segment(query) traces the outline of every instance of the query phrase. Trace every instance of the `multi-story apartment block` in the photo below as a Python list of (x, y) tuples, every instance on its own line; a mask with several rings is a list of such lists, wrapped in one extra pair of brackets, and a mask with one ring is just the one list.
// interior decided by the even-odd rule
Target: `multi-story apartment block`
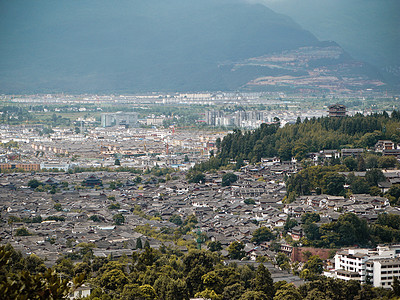
[(119, 112), (115, 113), (106, 113), (101, 115), (101, 123), (102, 127), (107, 127), (123, 125), (126, 126), (136, 126), (138, 122), (138, 114), (135, 112)]
[(210, 110), (205, 113), (205, 121), (208, 125), (215, 126), (234, 126), (244, 128), (256, 128), (260, 126), (260, 124), (264, 123), (265, 121), (264, 113), (261, 111), (249, 111), (239, 110), (233, 113), (229, 114), (224, 112), (220, 110)]
[(1, 163), (0, 166), (0, 170), (7, 169), (13, 170), (14, 169), (22, 169), (25, 171), (39, 171), (40, 169), (40, 164), (36, 163), (15, 162), (12, 162), (8, 163)]
[(366, 249), (347, 249), (337, 252), (334, 258), (334, 269), (324, 274), (327, 276), (334, 277), (339, 279), (348, 280), (356, 280), (362, 283), (369, 283), (376, 287), (390, 288), (395, 276), (396, 277), (400, 277), (400, 245), (393, 245), (389, 246), (378, 246), (376, 250)]
[(389, 258), (377, 259), (367, 262), (366, 266), (366, 270), (367, 280), (372, 283), (376, 287), (390, 288), (393, 282), (394, 277), (400, 277), (400, 260), (399, 256), (394, 258)]

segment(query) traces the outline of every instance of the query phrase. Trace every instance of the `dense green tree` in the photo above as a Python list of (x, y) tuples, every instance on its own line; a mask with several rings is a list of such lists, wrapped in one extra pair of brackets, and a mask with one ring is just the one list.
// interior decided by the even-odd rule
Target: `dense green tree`
[(269, 241), (274, 238), (274, 234), (271, 231), (271, 230), (266, 227), (261, 227), (257, 229), (252, 233), (252, 237), (251, 241), (258, 244)]
[(55, 203), (54, 205), (54, 209), (58, 211), (62, 211), (62, 207), (61, 203)]
[(238, 299), (241, 300), (267, 300), (269, 299), (263, 292), (259, 291), (253, 291), (249, 290), (251, 291), (247, 291)]
[(297, 221), (289, 216), (288, 216), (285, 223), (284, 228), (285, 231), (287, 231), (298, 225)]
[(0, 246), (0, 292), (4, 300), (13, 299), (68, 299), (68, 295), (74, 288), (78, 288), (83, 283), (83, 276), (72, 278), (73, 286), (69, 285), (69, 279), (63, 278), (52, 269), (44, 267), (43, 260), (33, 254), (25, 259), (20, 252), (15, 251), (11, 245)]
[(288, 256), (281, 252), (279, 252), (275, 257), (276, 264), (282, 269), (284, 269), (285, 265), (290, 262), (290, 260)]
[[(146, 245), (144, 246), (144, 250), (139, 256), (138, 261), (146, 266), (150, 266), (153, 265), (156, 259), (156, 254), (157, 256), (156, 250), (155, 250), (150, 247), (146, 247)], [(147, 239), (146, 242), (148, 242)]]
[(218, 300), (222, 300), (222, 295), (218, 295), (214, 290), (211, 290), (207, 288), (206, 289), (200, 292), (196, 293), (195, 297), (203, 299)]
[(216, 146), (218, 153), (220, 151), (221, 145), (221, 139), (219, 136), (216, 140)]
[(258, 268), (257, 268), (254, 280), (252, 282), (253, 290), (263, 292), (267, 297), (267, 299), (273, 299), (273, 297), (275, 293), (273, 282), (273, 280), (269, 271), (263, 264), (259, 264)]
[[(121, 291), (120, 296), (121, 300), (135, 300), (139, 298), (141, 296), (139, 288), (139, 284), (133, 284), (127, 283), (129, 284), (124, 285), (122, 292)], [(92, 294), (93, 296), (93, 291)]]
[(77, 263), (74, 267), (74, 268), (73, 272), (75, 276), (82, 274), (84, 274), (86, 278), (90, 274), (91, 270), (91, 268), (89, 264), (85, 262), (80, 262), (82, 263)]
[(30, 180), (29, 181), (27, 185), (29, 185), (27, 186), (33, 189), (36, 189), (38, 186), (44, 184), (36, 179), (32, 179)]
[(15, 235), (18, 236), (27, 236), (31, 235), (31, 234), (26, 227), (22, 227), (18, 228), (15, 232)]
[(370, 185), (373, 186), (377, 186), (378, 182), (381, 182), (386, 180), (386, 179), (381, 170), (377, 169), (371, 169), (366, 172), (365, 178)]
[(186, 282), (188, 287), (189, 295), (193, 295), (204, 290), (203, 282), (202, 277), (206, 272), (206, 268), (201, 265), (196, 265), (194, 268), (189, 271), (186, 277)]
[(289, 161), (291, 159), (292, 155), (292, 151), (293, 147), (291, 143), (287, 142), (289, 143), (282, 143), (282, 145), (277, 149), (277, 153), (281, 159), (281, 160), (285, 161)]
[(222, 294), (223, 290), (223, 279), (221, 276), (220, 277), (216, 271), (210, 271), (202, 276), (203, 284), (205, 287), (211, 290), (213, 290), (218, 294)]
[(234, 241), (229, 245), (227, 249), (229, 253), (229, 257), (232, 259), (242, 259), (245, 255), (245, 251), (243, 250), (245, 246), (244, 244), (240, 242)]
[(303, 270), (306, 269), (307, 269), (313, 274), (319, 275), (322, 274), (323, 270), (323, 262), (320, 258), (320, 257), (316, 255), (312, 255), (303, 266)]
[(175, 214), (173, 215), (169, 218), (169, 221), (179, 226), (183, 224), (182, 218), (178, 215)]
[[(69, 294), (74, 289), (68, 285), (68, 280), (59, 278), (57, 274), (52, 269), (48, 269), (43, 273), (39, 273), (35, 275), (25, 271), (5, 277), (0, 283), (0, 291), (4, 300), (19, 299), (61, 299), (69, 299)], [(80, 285), (77, 284), (73, 287), (77, 287)], [(79, 281), (83, 281), (80, 278)], [(78, 280), (74, 281), (78, 283)]]
[(400, 204), (399, 202), (400, 196), (400, 185), (396, 184), (398, 185), (394, 185), (391, 187), (390, 188), (386, 195), (388, 198), (390, 202), (390, 204), (395, 206)]
[(325, 276), (320, 276), (315, 280), (309, 281), (305, 284), (300, 286), (298, 290), (300, 293), (303, 299), (321, 299), (320, 296), (322, 299), (341, 300), (351, 300), (355, 298), (358, 294), (360, 290), (360, 283), (353, 280), (347, 281), (324, 277)]
[(244, 293), (244, 287), (239, 283), (235, 283), (237, 284), (230, 285), (225, 287), (222, 295), (224, 300), (238, 300)]
[(249, 266), (250, 265), (246, 265), (244, 266), (239, 268), (240, 276), (240, 281), (245, 289), (249, 289), (251, 285), (251, 281), (254, 276), (255, 273), (254, 268)]
[(213, 252), (219, 251), (223, 249), (221, 243), (218, 241), (212, 241), (208, 243), (208, 249)]
[(297, 160), (301, 160), (304, 159), (309, 151), (309, 146), (307, 145), (303, 142), (297, 141), (299, 142), (296, 142), (292, 150), (292, 154)]
[(287, 196), (283, 199), (283, 201), (285, 204), (289, 204), (295, 201), (296, 199), (296, 192), (292, 191), (290, 192), (289, 192)]
[(149, 249), (150, 248), (150, 244), (148, 240), (146, 240), (144, 244), (144, 249)]
[(142, 241), (140, 237), (138, 237), (136, 241), (136, 249), (142, 249), (143, 248), (142, 243)]
[(195, 172), (193, 173), (189, 173), (188, 176), (188, 182), (191, 183), (205, 183), (205, 175), (203, 173), (199, 172)]
[(381, 243), (392, 243), (400, 239), (400, 217), (396, 215), (392, 214), (380, 214), (375, 224), (371, 224), (369, 227), (369, 231), (372, 239), (376, 244)]
[(317, 289), (312, 289), (314, 290), (309, 291), (306, 298), (304, 299), (309, 300), (313, 300), (326, 299), (326, 294), (323, 292)]
[(183, 225), (188, 226), (186, 225), (197, 224), (198, 222), (198, 221), (195, 215), (193, 214), (191, 215), (189, 215), (184, 221)]
[(153, 300), (157, 298), (157, 297), (156, 293), (154, 289), (151, 285), (146, 284), (141, 286), (140, 285), (139, 290), (141, 298), (145, 299), (146, 300)]
[(396, 297), (400, 297), (400, 285), (399, 278), (396, 276), (393, 277), (393, 282), (392, 286), (393, 292)]
[(104, 257), (94, 257), (92, 261), (91, 260), (91, 265), (92, 271), (96, 272), (101, 268), (108, 263), (108, 259)]
[(392, 156), (383, 156), (378, 159), (378, 166), (383, 169), (392, 168), (396, 167), (397, 161), (396, 157)]
[(378, 156), (374, 155), (367, 155), (365, 159), (365, 163), (366, 169), (374, 169), (378, 168)]
[(368, 194), (370, 190), (370, 186), (366, 180), (365, 178), (359, 177), (354, 177), (354, 178), (350, 183), (350, 187), (351, 191), (355, 194)]
[(112, 269), (112, 270), (102, 273), (99, 279), (99, 283), (104, 289), (109, 290), (120, 290), (122, 291), (124, 285), (128, 283), (130, 281), (129, 280), (125, 273), (119, 269)]
[(344, 195), (344, 190), (345, 178), (343, 175), (339, 174), (331, 173), (330, 175), (329, 173), (324, 176), (323, 181), (325, 182), (326, 186), (324, 190), (328, 195)]
[(320, 220), (320, 215), (317, 213), (313, 213), (307, 212), (301, 216), (301, 219), (302, 223), (307, 224), (317, 222), (321, 221)]
[(346, 157), (343, 161), (343, 162), (349, 170), (349, 171), (353, 171), (356, 170), (357, 166), (357, 161), (352, 157)]
[(357, 160), (357, 171), (361, 172), (366, 171), (366, 164), (364, 158), (361, 156), (359, 156)]
[(98, 215), (93, 215), (88, 218), (94, 222), (100, 222), (101, 221)]
[(342, 289), (342, 293), (346, 299), (354, 299), (358, 293), (361, 288), (361, 286), (360, 282), (355, 280), (351, 280), (346, 282), (339, 280), (333, 281), (335, 280), (330, 279), (328, 282), (330, 287), (336, 287), (336, 290)]
[(204, 274), (212, 270), (214, 265), (215, 264), (220, 262), (220, 257), (209, 252), (202, 250), (191, 250), (183, 259), (184, 269), (185, 275), (197, 266), (201, 266), (204, 268), (205, 272)]
[(120, 214), (116, 214), (113, 216), (113, 220), (116, 225), (120, 225), (124, 224), (125, 220), (125, 216), (124, 218), (123, 214), (119, 213)]
[(371, 300), (376, 299), (377, 294), (371, 285), (363, 285), (358, 294), (355, 298), (354, 296), (354, 300)]
[(62, 274), (64, 278), (72, 278), (73, 274), (74, 276), (73, 270), (74, 272), (74, 266), (70, 258), (59, 258), (61, 259), (57, 260), (55, 267), (55, 269), (58, 273)]
[(400, 217), (399, 215), (393, 214), (382, 213), (378, 215), (378, 220), (377, 218), (376, 224), (383, 225), (381, 226), (386, 226), (391, 228), (400, 230)]
[(255, 204), (255, 200), (250, 198), (249, 199), (245, 199), (244, 202), (245, 204), (250, 205), (254, 205)]
[(321, 236), (318, 225), (314, 223), (307, 223), (303, 225), (303, 228), (305, 236), (308, 240), (316, 240), (320, 239)]
[[(277, 290), (273, 299), (276, 300), (300, 300), (302, 299), (301, 295), (296, 288), (292, 283), (287, 283), (283, 285)], [(323, 299), (325, 298), (321, 298), (319, 299)]]
[(236, 174), (230, 172), (225, 174), (222, 177), (222, 181), (221, 185), (224, 186), (229, 186), (233, 183), (237, 181), (238, 178)]
[(163, 275), (156, 279), (154, 286), (155, 291), (159, 299), (170, 300), (179, 300), (188, 299), (188, 297), (186, 287), (186, 283), (181, 280), (175, 280), (167, 276)]
[[(330, 241), (336, 243), (336, 246), (348, 246), (357, 244), (362, 245), (366, 245), (368, 242), (370, 237), (367, 223), (365, 219), (358, 218), (355, 214), (351, 213), (346, 213), (341, 215), (337, 221), (322, 225), (320, 229), (321, 237), (322, 239), (326, 238), (326, 242)], [(329, 240), (329, 236), (334, 236), (337, 238), (333, 240)]]
[(224, 268), (215, 268), (215, 271), (217, 275), (221, 278), (224, 286), (228, 286), (233, 285), (237, 283), (242, 283), (241, 276), (240, 272), (237, 267), (236, 264), (231, 264)]
[(287, 195), (293, 192), (298, 195), (310, 195), (312, 190), (317, 190), (322, 189), (324, 193), (337, 194), (345, 192), (343, 188), (344, 182), (344, 176), (338, 173), (339, 172), (347, 170), (346, 166), (340, 165), (335, 166), (312, 166), (304, 169), (299, 172), (293, 176), (288, 177), (286, 182), (287, 186)]
[(376, 186), (372, 186), (371, 188), (370, 186), (369, 193), (372, 196), (383, 196), (383, 194), (380, 188)]
[(41, 273), (45, 272), (47, 268), (46, 267), (44, 263), (44, 260), (34, 254), (32, 254), (25, 258), (27, 272), (28, 271), (32, 274)]

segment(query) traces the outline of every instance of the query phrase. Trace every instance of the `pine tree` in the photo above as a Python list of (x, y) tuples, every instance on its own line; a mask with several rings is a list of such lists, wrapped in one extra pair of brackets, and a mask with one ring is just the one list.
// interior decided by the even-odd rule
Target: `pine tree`
[(268, 298), (269, 299), (273, 299), (275, 292), (273, 282), (273, 280), (269, 271), (263, 264), (260, 264), (257, 269), (256, 271), (256, 275), (253, 281), (253, 287), (255, 291), (260, 291), (266, 294)]
[(142, 249), (143, 248), (141, 239), (139, 238), (141, 237), (137, 238), (136, 243), (136, 249)]

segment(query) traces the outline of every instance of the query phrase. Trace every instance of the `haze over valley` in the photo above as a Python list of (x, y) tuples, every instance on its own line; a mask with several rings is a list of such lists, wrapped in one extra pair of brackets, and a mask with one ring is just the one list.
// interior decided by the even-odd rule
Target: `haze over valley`
[[(18, 0), (14, 1), (3, 1), (0, 5), (2, 14), (0, 30), (0, 91), (4, 93), (53, 93), (58, 92), (81, 93), (135, 93), (161, 91), (271, 90), (272, 85), (253, 85), (257, 78), (291, 76), (294, 82), (300, 76), (300, 87), (326, 92), (339, 88), (348, 89), (378, 88), (384, 84), (383, 90), (396, 86), (396, 78), (382, 71), (383, 62), (373, 65), (377, 60), (362, 60), (368, 57), (350, 46), (353, 56), (334, 41), (326, 43), (320, 38), (332, 36), (319, 33), (317, 38), (312, 31), (318, 26), (301, 26), (288, 16), (277, 13), (263, 5), (240, 1), (196, 1), (192, 0), (110, 1), (28, 1)], [(252, 60), (265, 56), (285, 57), (287, 51), (298, 52), (303, 55), (291, 55), (298, 65), (303, 63), (302, 69), (285, 66), (276, 66), (248, 63)], [(310, 64), (301, 62), (305, 49), (318, 49), (336, 46), (339, 55), (312, 58), (312, 54), (307, 60)], [(316, 68), (323, 73), (325, 83), (321, 84), (314, 72)], [(343, 77), (357, 82), (356, 87), (341, 81)], [(287, 90), (287, 85), (278, 83), (272, 89)], [(304, 76), (313, 77), (304, 82)], [(368, 36), (367, 30), (361, 34)]]

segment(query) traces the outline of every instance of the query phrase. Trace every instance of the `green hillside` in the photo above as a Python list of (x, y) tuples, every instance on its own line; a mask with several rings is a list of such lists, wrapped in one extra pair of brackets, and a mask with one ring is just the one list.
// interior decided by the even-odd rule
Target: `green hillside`
[(328, 149), (357, 148), (365, 148), (374, 146), (378, 140), (391, 140), (397, 143), (400, 143), (400, 135), (398, 129), (400, 126), (400, 112), (394, 111), (390, 117), (386, 112), (379, 114), (374, 114), (367, 116), (359, 114), (352, 117), (336, 118), (323, 117), (319, 118), (305, 119), (302, 123), (300, 119), (294, 124), (288, 124), (281, 129), (278, 123), (270, 125), (263, 124), (257, 130), (243, 132), (239, 130), (225, 136), (223, 140), (219, 142), (219, 150), (216, 157), (212, 157), (209, 161), (196, 166), (195, 170), (203, 171), (213, 169), (217, 169), (222, 166), (226, 165), (232, 160), (240, 162), (244, 160), (248, 160), (253, 163), (259, 162), (262, 157), (271, 157), (278, 156), (283, 160), (289, 160), (294, 157), (299, 160), (306, 158), (307, 153)]

